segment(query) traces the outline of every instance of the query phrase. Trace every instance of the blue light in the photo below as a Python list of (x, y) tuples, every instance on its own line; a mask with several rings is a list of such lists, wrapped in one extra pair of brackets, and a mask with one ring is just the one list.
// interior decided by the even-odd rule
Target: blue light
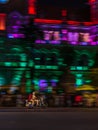
[(8, 34), (8, 38), (14, 38), (14, 36), (12, 34)]
[(0, 3), (4, 4), (8, 2), (8, 0), (0, 0)]
[(81, 42), (81, 45), (88, 45), (88, 43), (86, 42)]

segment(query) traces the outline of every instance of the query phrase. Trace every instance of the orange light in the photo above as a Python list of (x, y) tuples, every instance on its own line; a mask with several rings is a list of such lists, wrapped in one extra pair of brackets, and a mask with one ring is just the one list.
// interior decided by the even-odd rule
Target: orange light
[(5, 30), (6, 28), (6, 23), (5, 25), (6, 21), (6, 14), (2, 13), (0, 13), (0, 30)]

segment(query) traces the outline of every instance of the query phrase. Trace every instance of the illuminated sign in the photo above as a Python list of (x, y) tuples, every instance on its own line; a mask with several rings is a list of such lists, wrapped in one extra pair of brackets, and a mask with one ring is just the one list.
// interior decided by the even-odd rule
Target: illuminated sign
[[(83, 32), (72, 32), (67, 30), (59, 31), (51, 31), (45, 30), (44, 33), (44, 38), (42, 39), (40, 39), (40, 37), (37, 38), (35, 42), (35, 43), (54, 44), (63, 44), (61, 43), (65, 44), (68, 43), (66, 44), (79, 45), (98, 45), (98, 40), (97, 35), (95, 35), (85, 32), (81, 33)], [(11, 38), (24, 38), (24, 34), (18, 33), (14, 33), (10, 34), (9, 32), (8, 37)]]
[[(50, 25), (47, 29), (46, 26), (44, 30), (44, 28), (42, 25), (43, 31), (44, 36), (43, 39), (39, 36), (38, 35), (35, 41), (35, 43), (50, 44), (63, 44), (61, 43), (65, 44), (78, 45), (98, 45), (97, 27), (96, 26), (88, 28), (84, 28), (81, 30), (82, 29), (78, 27), (78, 28), (70, 26), (71, 27), (66, 28), (62, 29), (64, 28), (53, 28), (53, 26), (51, 27)], [(22, 32), (13, 31), (16, 30), (13, 27), (12, 31), (13, 30), (12, 32), (8, 34), (8, 37), (11, 38), (24, 38), (24, 35), (20, 33)]]
[(63, 43), (65, 42), (66, 44), (68, 42), (70, 44), (86, 45), (90, 45), (90, 44), (93, 40), (91, 37), (90, 33), (85, 32), (81, 33), (83, 32), (75, 32), (69, 31), (65, 29), (64, 29), (60, 31), (51, 31), (45, 30), (44, 33), (44, 38), (42, 41), (41, 39), (37, 40), (37, 43), (40, 43), (38, 42), (43, 43), (56, 43), (56, 44), (64, 42)]
[(86, 27), (82, 28), (78, 26), (79, 27), (73, 26), (69, 26), (66, 28), (62, 28), (54, 27), (53, 29), (53, 26), (45, 26), (45, 30), (42, 25), (44, 36), (44, 37), (45, 38), (41, 39), (38, 37), (36, 41), (36, 43), (40, 43), (44, 44), (42, 43), (46, 44), (44, 43), (49, 44), (63, 44), (61, 43), (65, 44), (80, 45), (98, 45), (97, 27), (98, 26)]

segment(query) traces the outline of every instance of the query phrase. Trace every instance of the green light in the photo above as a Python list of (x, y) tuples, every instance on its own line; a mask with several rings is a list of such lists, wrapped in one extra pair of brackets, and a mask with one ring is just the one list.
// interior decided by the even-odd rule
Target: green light
[(22, 53), (24, 54), (19, 55), (21, 56), (21, 61), (26, 61), (26, 56), (27, 58), (26, 54)]
[(5, 84), (5, 80), (4, 77), (0, 76), (0, 86), (1, 86)]
[(18, 65), (15, 61), (14, 63), (13, 61), (12, 66), (18, 66)]
[(21, 57), (21, 61), (26, 61), (26, 57)]
[(52, 91), (52, 87), (48, 87), (47, 90), (48, 93), (51, 93)]
[(23, 73), (22, 71), (18, 71), (17, 74), (20, 75)]
[(58, 65), (62, 65), (62, 62), (58, 62)]
[(33, 81), (34, 83), (34, 88), (35, 90), (39, 90), (39, 83), (38, 79), (35, 78)]
[(32, 67), (34, 65), (33, 61), (30, 60), (28, 64), (29, 67)]
[(35, 58), (35, 60), (40, 60), (40, 58)]
[(63, 59), (59, 58), (58, 59), (58, 65), (62, 65), (63, 63)]
[(4, 62), (5, 66), (11, 66), (13, 64), (10, 62), (5, 62), (5, 64)]
[(76, 70), (76, 67), (75, 66), (71, 66), (70, 69), (71, 70)]
[(91, 82), (91, 80), (87, 80), (84, 82), (89, 83)]
[(47, 58), (47, 61), (51, 60), (51, 58)]
[(81, 76), (82, 78), (82, 74), (76, 74), (76, 77), (80, 78)]
[(37, 85), (35, 85), (34, 88), (35, 90), (39, 90), (39, 86)]
[(83, 70), (83, 68), (84, 67), (80, 66), (75, 67), (78, 69), (76, 70)]
[(89, 60), (88, 66), (93, 66), (94, 62), (94, 60)]
[(40, 65), (35, 65), (35, 69), (58, 69), (58, 66), (54, 66), (50, 65), (52, 66)]
[(13, 79), (17, 80), (20, 80), (20, 77), (16, 77)]
[(41, 65), (41, 69), (46, 69), (46, 66), (45, 65)]
[(16, 70), (21, 71), (25, 70), (27, 68), (16, 68)]
[(52, 69), (52, 66), (46, 66), (46, 69)]
[(41, 66), (39, 65), (35, 65), (35, 69), (40, 69)]
[(21, 77), (21, 75), (17, 75), (16, 77), (20, 79)]
[(30, 73), (28, 73), (30, 72), (26, 73), (26, 78), (30, 78)]
[(21, 52), (21, 49), (17, 47), (13, 47), (11, 50), (15, 52), (16, 51), (17, 52)]
[(52, 69), (58, 69), (58, 66), (53, 66)]
[(26, 67), (27, 63), (25, 62), (21, 62), (19, 63), (21, 67)]
[(76, 85), (79, 86), (83, 84), (83, 83), (82, 79), (76, 79)]
[(88, 67), (86, 66), (82, 68), (84, 69), (82, 70), (88, 70)]
[(33, 81), (35, 85), (38, 85), (39, 84), (38, 79), (34, 79), (34, 81)]

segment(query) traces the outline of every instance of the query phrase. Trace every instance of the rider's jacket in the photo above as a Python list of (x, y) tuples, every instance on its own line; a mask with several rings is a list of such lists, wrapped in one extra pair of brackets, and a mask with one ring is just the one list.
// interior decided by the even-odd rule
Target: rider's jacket
[(32, 94), (29, 94), (28, 99), (29, 102), (32, 98)]

